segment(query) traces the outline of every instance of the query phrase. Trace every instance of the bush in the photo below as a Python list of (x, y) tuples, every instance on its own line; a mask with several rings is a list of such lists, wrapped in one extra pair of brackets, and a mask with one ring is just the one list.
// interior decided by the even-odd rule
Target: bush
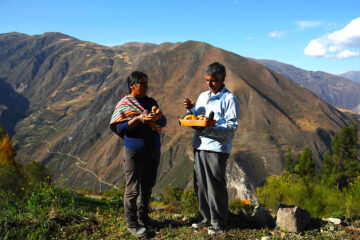
[(0, 190), (3, 194), (0, 197), (1, 199), (5, 194), (8, 199), (12, 201), (17, 201), (22, 199), (23, 195), (24, 195), (22, 190), (24, 186), (26, 183), (25, 178), (24, 178), (22, 169), (14, 165), (10, 165), (10, 166), (3, 163), (0, 163)]
[(183, 214), (187, 215), (188, 214), (196, 214), (198, 210), (198, 200), (196, 194), (194, 190), (185, 190), (182, 195), (181, 198), (181, 209), (183, 213)]
[(124, 194), (125, 190), (125, 185), (121, 185), (119, 188), (119, 189), (112, 188), (104, 191), (102, 194), (103, 196), (107, 197), (111, 197), (113, 199), (123, 199)]
[(25, 166), (24, 169), (25, 177), (27, 178), (28, 182), (32, 182), (33, 183), (45, 181), (49, 183), (51, 182), (50, 176), (50, 174), (49, 170), (45, 167), (40, 165), (40, 163), (33, 161)]
[(253, 210), (248, 200), (236, 199), (234, 199), (230, 201), (228, 206), (230, 211), (235, 214), (237, 214), (241, 211), (245, 211), (243, 212), (250, 216), (251, 216)]
[(167, 203), (175, 202), (179, 202), (184, 191), (181, 187), (175, 186), (168, 186), (165, 190), (163, 197), (163, 201)]
[[(29, 188), (25, 190), (27, 194), (27, 206), (30, 211), (35, 214), (42, 216), (46, 215), (50, 210), (51, 207), (59, 208), (64, 207), (69, 209), (73, 209), (75, 202), (74, 198), (74, 194), (66, 190), (57, 187), (51, 182), (42, 181), (44, 182), (38, 182), (34, 184), (31, 184)], [(46, 178), (49, 179), (50, 177)]]
[(345, 202), (346, 202), (344, 193), (337, 188), (328, 186), (323, 184), (318, 183), (314, 184), (314, 188), (310, 197), (306, 198), (302, 206), (310, 212), (313, 216), (318, 217), (331, 217), (344, 218), (346, 211), (346, 206)]
[(349, 185), (346, 190), (345, 188), (346, 198), (346, 204), (347, 208), (346, 215), (348, 218), (353, 219), (360, 218), (360, 177), (359, 175), (355, 181), (354, 179), (354, 182), (349, 184)]
[[(335, 217), (342, 218), (346, 216), (346, 194), (337, 188), (335, 187), (330, 187), (324, 184), (319, 183), (314, 180), (305, 179), (294, 174), (284, 174), (280, 176), (271, 176), (267, 179), (267, 183), (263, 187), (257, 188), (258, 199), (265, 207), (270, 209), (276, 213), (279, 204), (282, 203), (288, 205), (296, 205), (305, 208), (312, 216), (319, 217)], [(354, 200), (354, 206), (358, 204), (354, 198)], [(360, 183), (359, 185), (359, 191), (360, 189)], [(360, 199), (360, 193), (359, 196), (359, 201)]]

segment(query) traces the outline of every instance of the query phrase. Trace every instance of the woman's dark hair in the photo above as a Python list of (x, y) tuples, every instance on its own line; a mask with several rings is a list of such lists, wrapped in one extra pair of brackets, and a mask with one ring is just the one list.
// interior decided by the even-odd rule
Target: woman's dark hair
[(139, 71), (135, 71), (133, 72), (128, 76), (126, 80), (127, 80), (128, 90), (129, 88), (129, 93), (131, 93), (131, 91), (130, 84), (134, 84), (133, 85), (138, 83), (140, 79), (148, 79), (148, 76), (144, 73)]

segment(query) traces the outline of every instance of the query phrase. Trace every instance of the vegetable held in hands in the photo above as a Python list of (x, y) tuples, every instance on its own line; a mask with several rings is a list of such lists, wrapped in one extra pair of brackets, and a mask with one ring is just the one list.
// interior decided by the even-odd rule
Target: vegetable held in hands
[(151, 119), (152, 122), (156, 122), (161, 117), (162, 113), (160, 109), (161, 108), (156, 107), (158, 106), (153, 106), (150, 113), (147, 114), (147, 118)]

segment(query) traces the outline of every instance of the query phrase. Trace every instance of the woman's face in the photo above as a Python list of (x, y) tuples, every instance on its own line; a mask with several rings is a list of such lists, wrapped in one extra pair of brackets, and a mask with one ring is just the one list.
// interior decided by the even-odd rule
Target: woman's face
[(146, 95), (148, 88), (148, 80), (147, 78), (143, 78), (139, 80), (138, 83), (130, 85), (131, 91), (131, 95), (135, 97), (142, 97), (146, 96)]

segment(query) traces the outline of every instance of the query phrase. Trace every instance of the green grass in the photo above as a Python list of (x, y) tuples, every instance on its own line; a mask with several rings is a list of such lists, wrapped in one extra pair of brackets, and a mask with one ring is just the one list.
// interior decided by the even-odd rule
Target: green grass
[[(121, 200), (122, 199), (94, 199), (63, 190), (62, 195), (73, 199), (72, 204), (66, 205), (70, 201), (64, 201), (53, 208), (54, 213), (49, 214), (51, 210), (47, 207), (42, 208), (47, 213), (43, 214), (37, 213), (25, 206), (19, 208), (14, 210), (9, 207), (0, 212), (0, 239), (102, 239), (136, 239), (127, 232)], [(329, 224), (323, 224), (320, 228), (305, 232), (301, 234), (294, 234), (285, 232), (278, 229), (257, 229), (250, 224), (242, 221), (235, 212), (239, 210), (234, 208), (234, 212), (230, 215), (229, 230), (212, 239), (260, 239), (264, 236), (271, 236), (271, 239), (354, 239), (360, 238), (360, 222), (353, 222), (346, 226), (336, 226)], [(194, 230), (190, 228), (191, 223), (198, 220), (196, 214), (189, 218), (183, 219), (178, 209), (174, 208), (167, 208), (165, 203), (165, 210), (151, 212), (150, 215), (153, 219), (160, 221), (161, 225), (156, 228), (151, 228), (149, 236), (154, 239), (210, 239), (205, 228), (198, 230)]]

